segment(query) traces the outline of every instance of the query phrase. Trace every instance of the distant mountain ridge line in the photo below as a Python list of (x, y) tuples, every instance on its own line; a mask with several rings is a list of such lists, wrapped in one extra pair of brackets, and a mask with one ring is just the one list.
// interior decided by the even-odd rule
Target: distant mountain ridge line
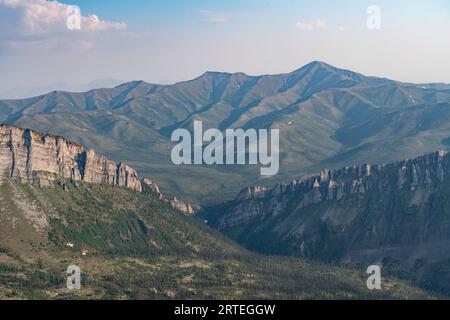
[[(195, 79), (170, 85), (148, 84), (142, 81), (129, 82), (110, 89), (100, 89), (82, 93), (57, 92), (24, 100), (0, 100), (0, 121), (63, 136), (96, 150), (114, 160), (125, 160), (145, 176), (158, 181), (163, 189), (180, 198), (186, 199), (199, 205), (231, 199), (245, 186), (261, 183), (258, 172), (245, 166), (226, 170), (220, 167), (209, 168), (187, 167), (178, 168), (170, 163), (171, 132), (178, 128), (192, 131), (194, 120), (202, 121), (206, 130), (212, 128), (224, 130), (229, 128), (258, 129), (280, 128), (281, 159), (279, 176), (263, 182), (270, 185), (317, 171), (322, 167), (337, 168), (350, 164), (372, 162), (389, 162), (449, 147), (450, 127), (444, 119), (450, 119), (450, 86), (440, 85), (413, 85), (376, 77), (369, 77), (350, 71), (336, 68), (321, 62), (313, 62), (290, 73), (275, 75), (249, 76), (242, 73), (207, 72)], [(199, 192), (201, 186), (215, 191), (207, 194)]]
[[(226, 76), (231, 77), (236, 76), (241, 76), (252, 79), (256, 79), (264, 77), (271, 77), (288, 76), (297, 72), (306, 67), (320, 65), (330, 69), (334, 71), (338, 71), (360, 76), (375, 80), (387, 80), (406, 85), (410, 84), (413, 85), (421, 85), (419, 84), (409, 83), (392, 80), (386, 78), (375, 76), (364, 76), (363, 74), (346, 69), (338, 68), (321, 61), (312, 61), (304, 66), (290, 72), (269, 74), (252, 75), (242, 72), (209, 71), (206, 71), (201, 75), (191, 79), (179, 81), (169, 84), (161, 84), (153, 82), (148, 82), (144, 80), (135, 80), (124, 82), (111, 88), (105, 87), (94, 88), (87, 91), (80, 91), (54, 90), (47, 93), (26, 98), (10, 99), (0, 99), (1, 100), (26, 100), (41, 97), (53, 93), (62, 93), (77, 94), (90, 93), (99, 90), (106, 90), (117, 89), (126, 86), (134, 86), (131, 90), (143, 84), (144, 85), (150, 86), (156, 89), (162, 89), (195, 81), (209, 75), (218, 76)], [(431, 83), (427, 85), (448, 85), (444, 83)], [(152, 93), (150, 92), (146, 94)]]

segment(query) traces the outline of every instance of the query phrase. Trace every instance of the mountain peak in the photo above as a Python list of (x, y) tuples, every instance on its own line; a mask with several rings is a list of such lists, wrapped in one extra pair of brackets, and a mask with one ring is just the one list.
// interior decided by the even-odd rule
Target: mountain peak
[(313, 61), (304, 66), (305, 67), (315, 67), (328, 68), (332, 67), (330, 68), (336, 68), (322, 61), (315, 60), (317, 61)]
[(322, 70), (330, 72), (339, 72), (339, 71), (343, 72), (347, 72), (346, 70), (340, 69), (324, 62), (322, 61), (313, 61), (309, 63), (300, 68), (293, 72), (295, 73), (299, 71), (305, 72), (314, 72), (320, 70)]
[(133, 80), (135, 81), (131, 81), (123, 83), (115, 87), (115, 88), (126, 87), (137, 87), (141, 85), (151, 85), (151, 84), (146, 82), (143, 80)]
[(203, 78), (208, 77), (213, 78), (224, 77), (228, 77), (232, 75), (232, 74), (227, 72), (213, 71), (207, 71), (203, 73), (199, 78)]

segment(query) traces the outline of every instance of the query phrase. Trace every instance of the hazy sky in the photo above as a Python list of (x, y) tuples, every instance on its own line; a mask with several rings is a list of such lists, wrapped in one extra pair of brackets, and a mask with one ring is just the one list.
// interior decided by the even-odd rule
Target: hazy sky
[[(166, 0), (162, 1), (136, 0), (69, 0), (62, 2), (39, 0), (0, 0), (0, 88), (7, 89), (22, 86), (42, 86), (57, 82), (81, 84), (97, 79), (110, 78), (125, 80), (143, 80), (156, 83), (170, 83), (195, 77), (207, 70), (235, 72), (241, 71), (252, 75), (292, 71), (313, 60), (321, 60), (333, 65), (367, 74), (414, 82), (450, 82), (450, 0), (415, 1), (411, 0), (354, 1), (346, 0), (315, 1), (287, 0), (266, 1), (262, 0)], [(80, 6), (82, 17), (80, 30), (68, 30), (67, 25), (68, 4)], [(377, 5), (381, 10), (381, 29), (372, 30), (367, 27), (367, 7)]]

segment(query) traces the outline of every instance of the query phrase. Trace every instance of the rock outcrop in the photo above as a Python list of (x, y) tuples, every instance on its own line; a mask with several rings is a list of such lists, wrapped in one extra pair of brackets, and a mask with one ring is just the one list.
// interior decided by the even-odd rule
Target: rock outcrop
[(193, 207), (188, 203), (176, 198), (167, 198), (162, 194), (158, 185), (149, 179), (140, 179), (136, 171), (123, 162), (116, 163), (103, 156), (97, 155), (94, 150), (87, 150), (80, 145), (59, 137), (46, 134), (44, 135), (28, 129), (23, 129), (9, 125), (0, 125), (0, 180), (10, 178), (37, 185), (41, 187), (52, 187), (58, 178), (94, 183), (98, 183), (129, 188), (142, 193), (143, 185), (159, 196), (160, 200), (167, 203), (174, 209), (189, 215), (194, 213)]
[(23, 182), (32, 183), (42, 186), (51, 186), (56, 178), (70, 179), (74, 181), (82, 181), (92, 183), (98, 183), (130, 188), (138, 192), (142, 192), (141, 182), (135, 170), (122, 162), (117, 164), (103, 156), (97, 155), (94, 150), (86, 150), (82, 146), (60, 137), (49, 135), (43, 135), (28, 129), (23, 129), (8, 125), (0, 125), (0, 179), (9, 178), (17, 179)]
[[(195, 211), (190, 204), (175, 198), (167, 198), (162, 194), (158, 185), (149, 179), (140, 179), (136, 171), (123, 162), (116, 163), (103, 156), (99, 155), (92, 149), (87, 150), (83, 147), (64, 138), (47, 134), (41, 134), (31, 130), (19, 128), (11, 125), (0, 125), (0, 180), (9, 178), (18, 180), (25, 183), (31, 183), (43, 187), (52, 187), (55, 181), (61, 178), (84, 182), (110, 185), (129, 188), (138, 192), (142, 192), (144, 186), (157, 195), (161, 201), (166, 202), (174, 209), (188, 215), (192, 215)], [(61, 185), (66, 189), (66, 183)]]
[(194, 214), (194, 210), (192, 206), (190, 204), (180, 200), (175, 197), (173, 197), (173, 198), (169, 200), (169, 202), (172, 208), (176, 210), (180, 211), (188, 215), (190, 215)]
[(208, 222), (247, 248), (266, 254), (300, 256), (319, 260), (370, 265), (380, 263), (396, 270), (403, 270), (425, 284), (433, 284), (450, 292), (450, 221), (450, 153), (442, 150), (413, 159), (400, 161), (384, 165), (366, 165), (346, 167), (338, 170), (323, 170), (317, 175), (268, 188), (254, 187), (245, 189), (232, 201), (208, 209), (202, 215)]
[(385, 165), (372, 165), (368, 164), (348, 167), (336, 170), (323, 169), (318, 175), (311, 176), (305, 179), (294, 179), (290, 183), (280, 184), (272, 188), (257, 186), (250, 187), (243, 189), (235, 199), (225, 205), (229, 208), (226, 213), (218, 222), (218, 228), (224, 229), (245, 224), (255, 217), (264, 218), (276, 217), (280, 214), (287, 214), (286, 210), (298, 212), (311, 206), (349, 199), (362, 199), (366, 194), (383, 193), (398, 194), (400, 190), (406, 189), (411, 193), (424, 194), (431, 190), (439, 183), (450, 177), (450, 155), (447, 151), (442, 150), (422, 156), (412, 160), (405, 160)]
[(183, 213), (187, 215), (192, 215), (195, 211), (193, 207), (188, 203), (178, 199), (175, 197), (171, 198), (167, 198), (166, 196), (161, 193), (159, 185), (158, 185), (151, 180), (147, 178), (143, 180), (143, 185), (147, 188), (153, 193), (157, 195), (161, 201), (168, 203), (172, 208)]

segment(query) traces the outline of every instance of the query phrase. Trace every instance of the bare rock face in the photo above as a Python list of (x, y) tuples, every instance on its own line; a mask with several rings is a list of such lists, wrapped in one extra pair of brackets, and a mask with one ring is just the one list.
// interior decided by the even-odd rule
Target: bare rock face
[(115, 174), (116, 179), (115, 184), (119, 186), (126, 186), (132, 189), (140, 192), (142, 191), (142, 187), (141, 182), (135, 170), (124, 163), (120, 162), (117, 166), (116, 175)]
[(258, 187), (246, 188), (234, 200), (212, 207), (204, 214), (210, 224), (248, 248), (265, 254), (301, 256), (326, 261), (370, 264), (388, 262), (410, 272), (420, 281), (440, 283), (449, 292), (450, 262), (450, 153), (442, 150), (415, 158), (382, 165), (351, 166), (336, 170), (322, 170), (319, 174), (276, 186), (269, 189)]
[(178, 199), (175, 197), (169, 199), (162, 194), (158, 185), (151, 180), (149, 179), (144, 179), (143, 182), (146, 188), (147, 188), (152, 192), (158, 195), (159, 199), (164, 202), (170, 204), (170, 205), (173, 209), (181, 212), (184, 214), (189, 215), (193, 215), (195, 211), (193, 207), (188, 203)]
[(245, 200), (250, 199), (254, 197), (264, 197), (264, 195), (267, 190), (267, 188), (259, 186), (253, 186), (244, 189), (240, 192), (237, 198), (237, 199), (241, 200)]
[(161, 196), (159, 197), (161, 198), (162, 196), (159, 185), (155, 183), (151, 180), (147, 178), (146, 177), (143, 181), (144, 184), (153, 192)]
[(217, 224), (219, 229), (223, 229), (242, 225), (257, 217), (264, 219), (277, 216), (288, 207), (294, 214), (315, 205), (350, 199), (364, 199), (368, 195), (376, 193), (384, 193), (395, 195), (405, 188), (411, 192), (419, 194), (427, 194), (433, 191), (438, 184), (444, 182), (450, 174), (450, 154), (443, 150), (410, 160), (405, 160), (385, 165), (371, 165), (353, 166), (335, 170), (323, 169), (320, 174), (303, 179), (295, 180), (287, 184), (280, 184), (271, 189), (259, 186), (244, 188), (233, 201), (227, 204), (228, 208), (226, 213)]
[(180, 200), (175, 197), (173, 197), (169, 202), (172, 208), (181, 212), (187, 215), (192, 215), (194, 212), (194, 210), (190, 204)]
[[(167, 198), (162, 194), (158, 185), (149, 179), (141, 181), (136, 171), (123, 162), (116, 163), (106, 157), (99, 155), (93, 150), (86, 150), (82, 146), (60, 137), (49, 135), (43, 135), (28, 129), (23, 129), (9, 125), (0, 125), (0, 182), (4, 179), (12, 178), (25, 183), (31, 183), (43, 187), (53, 187), (55, 181), (59, 178), (130, 188), (138, 192), (143, 192), (143, 184), (154, 193), (158, 195), (160, 200), (169, 204), (174, 209), (188, 215), (192, 215), (195, 211), (190, 204), (176, 198)], [(63, 189), (67, 190), (66, 184), (62, 182)]]
[(23, 182), (32, 183), (45, 187), (52, 186), (55, 179), (59, 177), (76, 181), (82, 181), (92, 183), (100, 183), (129, 188), (141, 193), (142, 189), (141, 182), (135, 170), (123, 163), (117, 164), (103, 156), (97, 155), (94, 150), (86, 150), (81, 146), (63, 138), (49, 135), (43, 135), (27, 129), (23, 129), (8, 125), (0, 125), (0, 179), (11, 178), (19, 180)]

